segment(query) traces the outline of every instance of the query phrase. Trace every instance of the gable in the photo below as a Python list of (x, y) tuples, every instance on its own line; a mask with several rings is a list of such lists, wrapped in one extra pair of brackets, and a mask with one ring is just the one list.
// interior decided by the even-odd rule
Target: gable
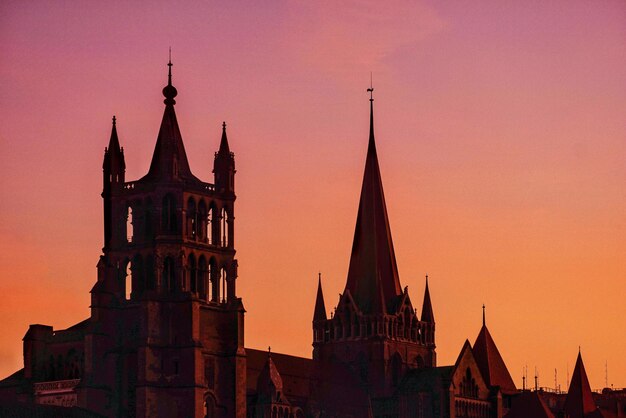
[(477, 363), (474, 357), (470, 344), (466, 341), (457, 359), (452, 376), (451, 381), (452, 388), (455, 396), (460, 397), (483, 399), (488, 399), (490, 391), (488, 386), (483, 378)]

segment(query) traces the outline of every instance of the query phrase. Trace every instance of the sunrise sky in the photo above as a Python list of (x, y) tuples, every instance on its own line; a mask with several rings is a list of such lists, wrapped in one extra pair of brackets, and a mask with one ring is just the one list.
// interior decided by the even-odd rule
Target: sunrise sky
[(201, 179), (212, 182), (212, 161), (225, 119), (237, 166), (236, 245), (239, 264), (238, 290), (246, 308), (246, 346), (305, 356), (311, 355), (311, 326), (318, 271), (322, 272), (327, 309), (334, 307), (345, 284), (367, 143), (370, 70), (374, 78), (377, 146), (400, 276), (419, 312), (427, 273), (437, 322), (438, 365), (453, 364), (466, 338), (473, 344), (481, 326), (481, 304), (487, 304), (487, 324), (519, 388), (524, 365), (539, 372), (539, 386), (554, 387), (554, 371), (563, 390), (580, 345), (592, 388), (604, 387), (606, 361), (609, 386), (626, 387), (626, 3), (622, 1), (358, 1), (173, 2), (169, 1), (3, 1), (0, 5), (0, 124), (0, 379), (22, 367), (22, 338), (30, 323), (44, 323), (62, 329), (86, 318), (102, 245), (101, 163), (114, 113), (126, 160), (128, 181), (146, 174), (162, 116), (168, 46), (172, 46), (174, 83), (179, 92), (176, 109), (192, 170)]

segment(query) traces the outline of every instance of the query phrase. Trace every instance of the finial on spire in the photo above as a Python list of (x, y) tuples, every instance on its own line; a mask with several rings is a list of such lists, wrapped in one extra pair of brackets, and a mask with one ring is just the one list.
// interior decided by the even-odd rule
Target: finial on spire
[(226, 123), (224, 120), (222, 126), (224, 132), (226, 129)]
[(271, 357), (271, 346), (268, 346), (268, 357)]
[(171, 45), (169, 48), (169, 55), (168, 64), (167, 64), (169, 68), (168, 69), (168, 85), (171, 85), (171, 78), (172, 76), (171, 69), (173, 65), (171, 61)]
[(117, 116), (113, 115), (112, 120), (112, 125), (115, 126), (116, 126), (116, 117)]
[(172, 84), (172, 67), (173, 65), (171, 61), (171, 46), (169, 49), (168, 72), (168, 82), (167, 86), (163, 90), (163, 94), (165, 97), (164, 103), (167, 105), (172, 105), (176, 103), (174, 99), (177, 95), (177, 90)]
[(482, 311), (483, 316), (482, 317), (483, 321), (483, 325), (484, 327), (486, 323), (485, 318), (485, 305), (483, 302), (482, 309), (483, 313)]
[(373, 102), (373, 92), (374, 90), (373, 85), (373, 81), (372, 72), (370, 72), (370, 86), (367, 90), (370, 94), (370, 101)]

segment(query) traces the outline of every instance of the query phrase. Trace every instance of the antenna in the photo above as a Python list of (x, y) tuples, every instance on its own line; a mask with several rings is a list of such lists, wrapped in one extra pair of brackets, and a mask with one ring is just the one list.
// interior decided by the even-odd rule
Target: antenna
[(523, 367), (522, 373), (523, 387), (523, 391), (527, 390), (526, 389), (526, 382), (525, 367)]
[(566, 385), (569, 391), (569, 365), (570, 364), (566, 363)]
[(558, 388), (557, 377), (557, 370), (555, 367), (554, 372), (554, 385), (555, 391), (556, 393)]
[(605, 387), (608, 387), (608, 362), (609, 361), (605, 360)]
[(535, 373), (534, 377), (535, 381), (535, 391), (539, 390), (538, 389), (538, 379), (539, 375), (538, 377), (537, 367), (535, 365)]

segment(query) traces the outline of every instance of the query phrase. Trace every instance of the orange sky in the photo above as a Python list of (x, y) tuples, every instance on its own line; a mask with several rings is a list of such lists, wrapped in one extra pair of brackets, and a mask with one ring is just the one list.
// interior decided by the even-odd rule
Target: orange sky
[(481, 304), (487, 304), (487, 324), (518, 386), (523, 366), (539, 370), (539, 385), (554, 387), (554, 369), (563, 388), (580, 346), (593, 389), (604, 386), (606, 361), (609, 384), (626, 387), (626, 4), (622, 1), (436, 2), (358, 2), (199, 2), (173, 6), (171, 2), (3, 2), (0, 6), (1, 149), (0, 156), (0, 378), (21, 367), (21, 339), (31, 322), (63, 328), (88, 317), (89, 291), (96, 279), (96, 265), (102, 244), (101, 162), (114, 113), (127, 164), (127, 180), (146, 174), (163, 109), (161, 90), (166, 81), (167, 46), (172, 45), (178, 117), (192, 169), (199, 178), (211, 182), (212, 156), (218, 145), (222, 119), (226, 121), (237, 164), (236, 232), (239, 267), (238, 289), (246, 308), (246, 345), (304, 356), (311, 354), (311, 323), (318, 271), (322, 272), (327, 308), (333, 308), (345, 284), (367, 142), (369, 72), (374, 72), (377, 145), (400, 275), (419, 311), (427, 272), (437, 323), (438, 364), (453, 364), (466, 337), (473, 343), (481, 325)]

